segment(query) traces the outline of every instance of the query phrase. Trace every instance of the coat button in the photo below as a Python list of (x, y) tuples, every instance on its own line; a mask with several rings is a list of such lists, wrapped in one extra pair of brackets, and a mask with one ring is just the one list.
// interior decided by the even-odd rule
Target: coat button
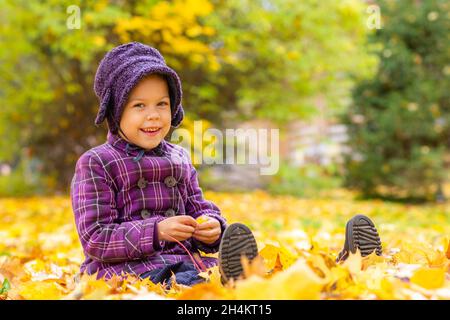
[(141, 177), (138, 182), (138, 184), (137, 184), (140, 189), (142, 189), (146, 187), (147, 183), (146, 179), (142, 177)]
[(141, 216), (144, 220), (145, 219), (149, 218), (151, 214), (150, 213), (149, 211), (144, 209), (144, 210), (141, 211)]
[(165, 178), (164, 182), (166, 186), (170, 188), (174, 187), (177, 183), (177, 181), (173, 176), (169, 176)]
[(174, 209), (171, 208), (169, 209), (165, 212), (165, 216), (168, 217), (172, 217), (176, 215), (176, 213)]

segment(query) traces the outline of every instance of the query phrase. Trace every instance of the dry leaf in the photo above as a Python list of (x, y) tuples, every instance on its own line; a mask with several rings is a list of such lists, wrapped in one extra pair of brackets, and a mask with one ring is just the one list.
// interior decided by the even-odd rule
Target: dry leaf
[(269, 279), (264, 279), (258, 276), (254, 275), (247, 279), (243, 280), (237, 281), (235, 290), (236, 298), (245, 300), (252, 299), (319, 299), (321, 291), (326, 282), (315, 274), (313, 270), (302, 260), (300, 260), (283, 272), (278, 273)]
[(347, 268), (350, 272), (352, 274), (358, 274), (362, 269), (362, 258), (361, 254), (359, 250), (357, 250), (354, 254), (350, 252), (348, 257), (344, 262), (342, 265)]
[(445, 269), (435, 268), (422, 268), (417, 270), (411, 278), (411, 282), (416, 284), (424, 288), (429, 289), (435, 289), (440, 288), (444, 285), (445, 279), (445, 273), (446, 275)]
[(195, 220), (200, 224), (204, 223), (208, 221), (208, 218), (206, 216), (202, 215), (200, 216)]
[(243, 272), (245, 278), (249, 277), (253, 275), (255, 275), (263, 277), (267, 275), (267, 273), (265, 269), (263, 259), (262, 257), (258, 255), (251, 261), (250, 262), (246, 256), (242, 256), (241, 258), (241, 262), (243, 267)]
[(216, 283), (203, 283), (192, 286), (194, 287), (185, 290), (177, 299), (184, 300), (214, 300), (227, 299), (231, 299), (230, 293), (229, 289), (223, 288), (220, 284)]
[[(450, 299), (450, 250), (448, 214), (449, 208), (431, 204), (426, 206), (405, 205), (379, 201), (353, 201), (352, 196), (344, 192), (334, 199), (300, 199), (284, 196), (272, 196), (262, 190), (243, 194), (206, 192), (204, 196), (219, 206), (228, 223), (240, 222), (250, 226), (255, 235), (263, 262), (259, 258), (251, 263), (244, 262), (247, 278), (224, 286), (220, 283), (220, 274), (216, 265), (200, 275), (208, 281), (191, 288), (174, 283), (170, 290), (166, 290), (162, 285), (130, 275), (123, 278), (117, 276), (108, 281), (95, 279), (97, 275), (76, 277), (84, 258), (75, 225), (69, 197), (36, 197), (25, 199), (0, 199), (0, 279), (8, 279), (11, 286), (7, 293), (7, 299), (232, 299), (240, 298), (285, 299), (308, 298), (341, 299)], [(336, 264), (333, 259), (341, 249), (345, 238), (344, 222), (352, 217), (355, 211), (369, 216), (375, 223), (382, 239), (385, 255), (380, 257), (373, 254), (363, 258), (352, 254), (345, 263)], [(208, 217), (199, 217), (200, 222), (206, 221)], [(217, 254), (206, 254), (217, 258)]]
[(57, 300), (62, 298), (65, 294), (64, 290), (57, 283), (49, 281), (27, 281), (29, 282), (22, 283), (20, 288), (19, 293), (24, 299), (31, 300)]

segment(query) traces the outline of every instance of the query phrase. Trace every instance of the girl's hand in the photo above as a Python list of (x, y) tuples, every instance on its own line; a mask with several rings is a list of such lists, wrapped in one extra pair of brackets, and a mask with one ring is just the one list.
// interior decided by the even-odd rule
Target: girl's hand
[(166, 241), (175, 242), (174, 238), (179, 241), (183, 241), (188, 239), (192, 237), (195, 230), (198, 224), (195, 219), (190, 216), (186, 215), (181, 215), (168, 218), (159, 222), (158, 225), (158, 236), (160, 241), (162, 240)]
[(199, 224), (195, 231), (193, 235), (194, 239), (196, 239), (202, 242), (207, 244), (211, 244), (218, 240), (221, 234), (221, 228), (220, 223), (218, 220), (211, 217), (208, 217), (208, 221), (203, 223)]

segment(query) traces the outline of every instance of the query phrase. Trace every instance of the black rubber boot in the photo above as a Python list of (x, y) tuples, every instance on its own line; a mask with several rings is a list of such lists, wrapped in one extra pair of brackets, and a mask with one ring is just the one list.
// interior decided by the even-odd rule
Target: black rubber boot
[(356, 215), (346, 223), (346, 235), (344, 247), (337, 257), (336, 262), (344, 261), (348, 258), (349, 252), (356, 253), (356, 250), (359, 249), (363, 257), (368, 255), (375, 251), (377, 255), (381, 256), (382, 252), (381, 240), (373, 222), (366, 216), (362, 215)]
[(233, 223), (225, 229), (219, 248), (219, 269), (221, 276), (221, 281), (223, 285), (231, 279), (237, 280), (243, 273), (243, 267), (241, 261), (241, 256), (243, 255), (247, 257), (249, 261), (253, 260), (258, 254), (257, 244), (254, 236), (250, 229), (246, 225), (239, 223)]

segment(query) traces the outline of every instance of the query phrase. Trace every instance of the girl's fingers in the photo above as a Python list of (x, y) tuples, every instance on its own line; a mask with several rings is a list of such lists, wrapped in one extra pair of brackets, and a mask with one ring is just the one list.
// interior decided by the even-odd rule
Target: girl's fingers
[(194, 236), (194, 238), (202, 242), (209, 243), (211, 243), (217, 240), (217, 236), (215, 237), (206, 237)]
[(209, 218), (209, 220), (208, 221), (198, 225), (197, 229), (200, 230), (210, 229), (214, 228), (218, 226), (220, 227), (220, 225), (219, 221), (213, 218)]
[(210, 229), (208, 230), (196, 230), (194, 233), (194, 235), (202, 237), (204, 237), (208, 238), (218, 236), (216, 235), (220, 234), (220, 229)]
[(195, 228), (198, 226), (198, 222), (192, 217), (188, 215), (180, 215), (182, 216), (178, 216), (178, 220), (181, 224), (188, 225), (189, 225)]
[(195, 230), (196, 229), (192, 226), (182, 224), (178, 224), (180, 225), (176, 226), (175, 230), (181, 232), (187, 233), (191, 233), (192, 234)]
[(173, 237), (179, 241), (183, 241), (191, 237), (193, 235), (190, 233), (176, 232), (171, 236)]
[(194, 238), (199, 240), (201, 241), (205, 240), (209, 240), (210, 238), (211, 237), (207, 237), (199, 235), (194, 234), (193, 236)]

